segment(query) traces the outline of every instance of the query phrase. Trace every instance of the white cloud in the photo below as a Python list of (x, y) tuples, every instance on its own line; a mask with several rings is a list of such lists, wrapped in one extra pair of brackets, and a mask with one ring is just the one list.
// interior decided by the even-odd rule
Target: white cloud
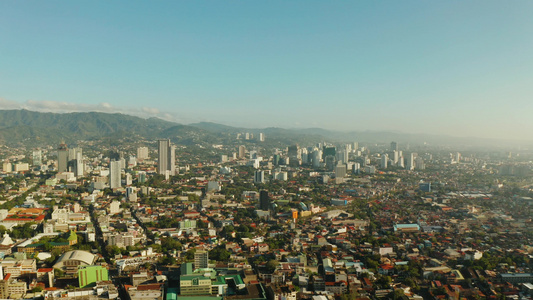
[(22, 103), (1, 98), (0, 99), (0, 109), (25, 109), (33, 111), (59, 113), (82, 112), (94, 112), (119, 113), (146, 118), (155, 117), (169, 121), (179, 122), (179, 118), (176, 116), (168, 112), (161, 112), (158, 108), (152, 107), (117, 107), (107, 102), (102, 102), (95, 104), (82, 104), (78, 103), (44, 100), (28, 100)]
[(3, 98), (0, 98), (0, 109), (21, 109), (22, 107), (22, 105), (20, 103), (13, 101), (8, 100)]
[(146, 107), (142, 107), (141, 110), (146, 113), (154, 115), (156, 115), (160, 113), (159, 109), (155, 108)]

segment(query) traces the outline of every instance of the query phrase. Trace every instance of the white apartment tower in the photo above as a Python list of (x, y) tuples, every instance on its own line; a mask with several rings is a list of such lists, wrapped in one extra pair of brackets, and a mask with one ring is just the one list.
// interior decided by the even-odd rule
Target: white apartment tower
[(149, 155), (148, 147), (138, 147), (137, 150), (137, 159), (142, 160), (146, 159), (150, 156)]
[(170, 139), (165, 139), (163, 140), (158, 140), (158, 164), (157, 173), (162, 175), (169, 176), (175, 176), (175, 146), (171, 145)]
[(388, 161), (389, 159), (387, 154), (383, 154), (381, 157), (381, 167), (382, 169), (386, 169), (388, 166)]
[(121, 165), (120, 161), (111, 161), (109, 167), (109, 184), (111, 189), (113, 189), (121, 187)]
[(414, 153), (410, 153), (406, 158), (405, 169), (410, 170), (414, 170), (415, 167), (414, 162), (415, 164), (414, 157)]
[(42, 151), (40, 150), (34, 150), (32, 154), (33, 162), (33, 166), (41, 166), (42, 164)]

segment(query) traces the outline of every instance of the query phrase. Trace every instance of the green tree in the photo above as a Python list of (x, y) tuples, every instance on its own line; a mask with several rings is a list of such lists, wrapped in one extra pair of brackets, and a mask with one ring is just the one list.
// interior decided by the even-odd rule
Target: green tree
[(273, 273), (279, 265), (279, 262), (276, 260), (269, 260), (266, 265), (266, 271), (269, 273)]
[(222, 246), (223, 247), (218, 247), (213, 249), (210, 251), (209, 252), (209, 258), (210, 258), (216, 261), (226, 261), (230, 258), (231, 254), (231, 253)]
[(194, 259), (194, 255), (196, 251), (196, 249), (192, 249), (188, 250), (185, 254), (185, 256), (186, 260), (190, 261)]

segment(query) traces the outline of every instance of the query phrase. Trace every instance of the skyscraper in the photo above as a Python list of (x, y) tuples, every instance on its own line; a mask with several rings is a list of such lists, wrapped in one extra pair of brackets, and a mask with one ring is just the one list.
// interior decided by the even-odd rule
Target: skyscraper
[(338, 163), (335, 167), (335, 174), (336, 178), (344, 178), (346, 175), (346, 165), (341, 163)]
[(265, 211), (270, 209), (270, 200), (269, 196), (268, 191), (262, 190), (260, 192), (260, 209)]
[(57, 151), (58, 151), (58, 172), (67, 172), (68, 168), (68, 148), (67, 146), (64, 142), (60, 144)]
[(398, 146), (397, 142), (393, 142), (395, 141), (391, 142), (391, 151), (398, 151), (399, 149), (398, 150)]
[(382, 169), (386, 169), (388, 166), (388, 161), (389, 159), (387, 154), (383, 154), (381, 157), (381, 167)]
[(336, 147), (334, 146), (327, 146), (326, 148), (325, 146), (322, 155), (323, 155), (322, 158), (323, 159), (325, 160), (327, 156), (333, 156), (335, 159), (336, 155)]
[(263, 183), (265, 182), (264, 175), (264, 171), (260, 170), (258, 170), (254, 172), (254, 183)]
[(314, 148), (311, 154), (311, 158), (310, 159), (312, 164), (314, 168), (318, 168), (320, 167), (321, 159), (321, 152), (318, 148)]
[(238, 158), (240, 159), (245, 158), (245, 154), (246, 150), (245, 146), (242, 145), (238, 147)]
[(137, 158), (140, 160), (147, 159), (149, 156), (149, 152), (147, 147), (138, 147), (137, 150)]
[(157, 170), (158, 174), (173, 176), (175, 175), (175, 147), (171, 143), (169, 138), (164, 140), (158, 140), (158, 166)]
[(42, 164), (42, 151), (40, 150), (34, 150), (32, 154), (33, 162), (33, 166), (41, 166)]
[(400, 155), (399, 151), (393, 150), (391, 154), (393, 163), (396, 164), (397, 164), (399, 159)]
[(109, 184), (111, 189), (113, 189), (121, 187), (121, 165), (120, 161), (111, 161), (109, 167)]
[(405, 167), (405, 169), (409, 170), (413, 170), (415, 168), (414, 163), (414, 153), (410, 153), (406, 158)]
[(75, 165), (75, 171), (74, 169), (75, 176), (79, 177), (83, 177), (84, 175), (85, 168), (82, 156), (81, 148), (79, 152), (76, 152), (76, 157), (74, 165)]

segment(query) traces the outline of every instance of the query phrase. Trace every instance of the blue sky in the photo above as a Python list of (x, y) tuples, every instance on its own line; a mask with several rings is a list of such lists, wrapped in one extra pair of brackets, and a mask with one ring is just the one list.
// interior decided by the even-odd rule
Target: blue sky
[(461, 136), (531, 139), (533, 125), (533, 1), (245, 1), (0, 1), (0, 108), (25, 108), (44, 111), (95, 111), (122, 112), (146, 117), (155, 116), (183, 123), (210, 121), (244, 127), (316, 127), (345, 130), (392, 130), (413, 133), (431, 133)]

